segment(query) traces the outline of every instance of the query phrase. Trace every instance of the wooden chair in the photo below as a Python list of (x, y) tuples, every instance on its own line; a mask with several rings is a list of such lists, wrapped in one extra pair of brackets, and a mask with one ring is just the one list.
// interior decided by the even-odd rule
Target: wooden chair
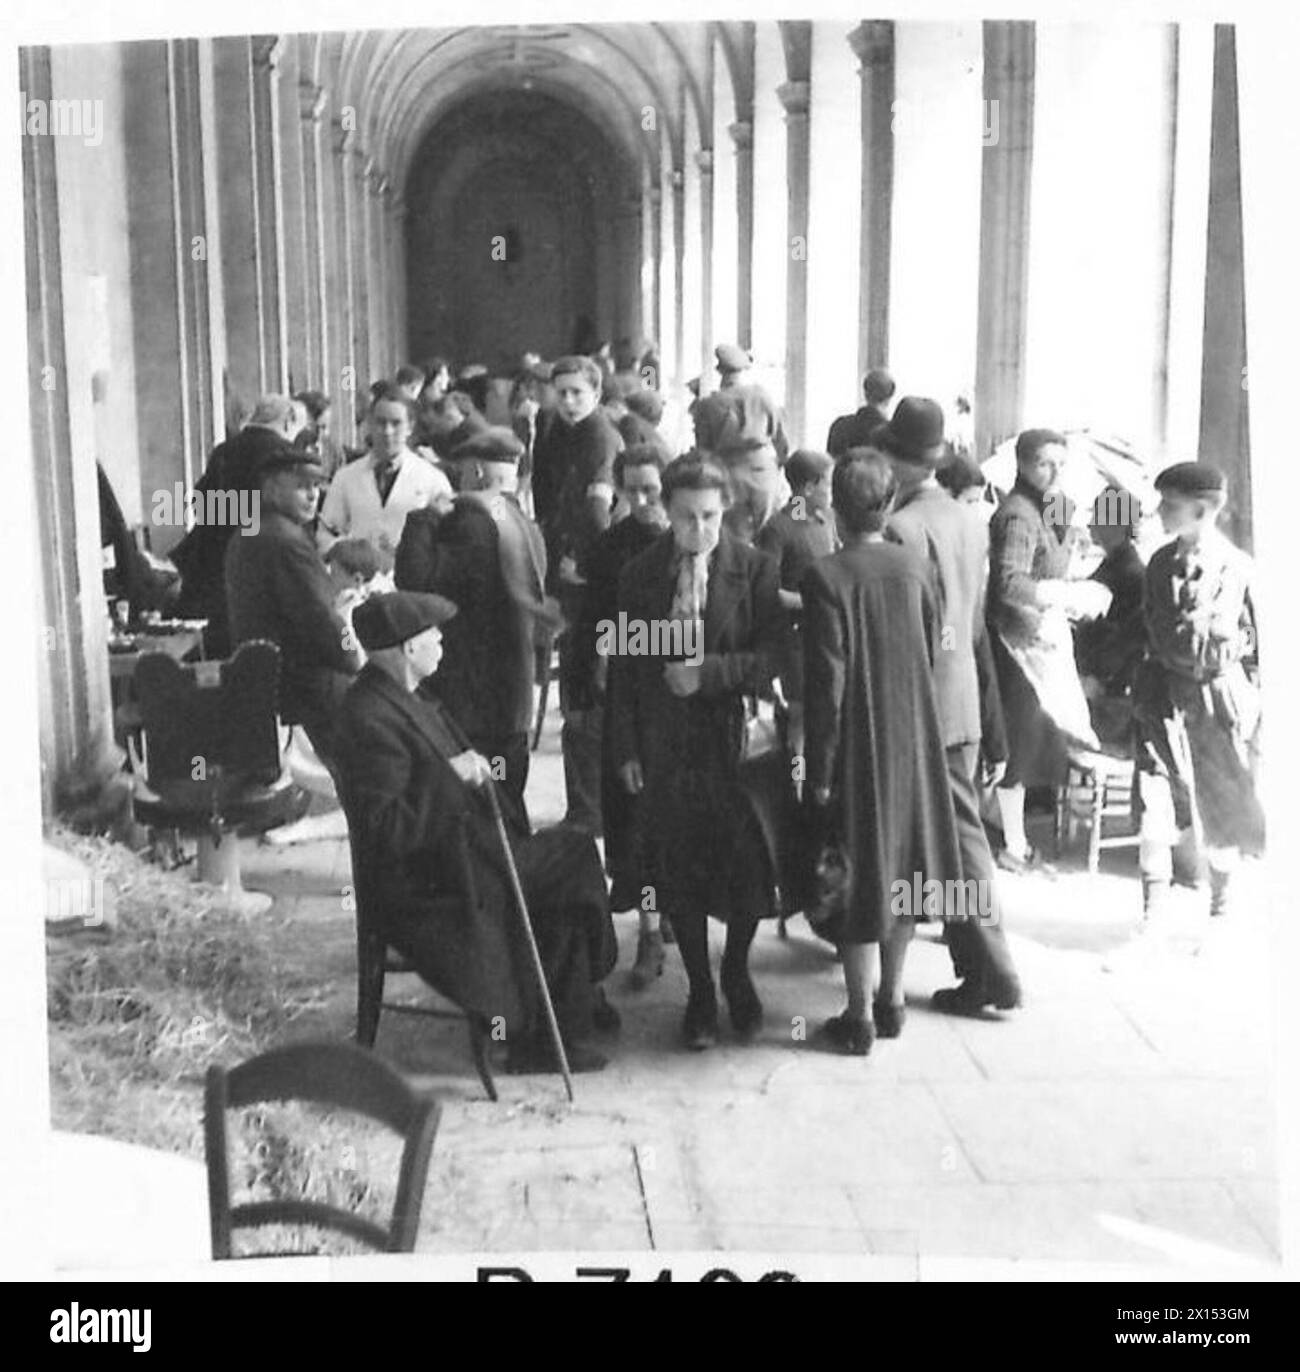
[[(382, 1252), (414, 1251), (430, 1158), (442, 1108), (436, 1100), (415, 1091), (398, 1073), (373, 1054), (350, 1044), (304, 1043), (270, 1051), (229, 1070), (213, 1065), (207, 1072), (205, 1094), (205, 1144), (213, 1259), (232, 1259), (232, 1233), (234, 1229), (276, 1225), (311, 1226), (346, 1234)], [(231, 1205), (227, 1111), (265, 1102), (303, 1101), (340, 1108), (378, 1120), (405, 1138), (392, 1217), (386, 1228), (360, 1215), (317, 1201), (288, 1198)]]
[[(1073, 841), (1081, 823), (1086, 825), (1088, 838), (1087, 870), (1094, 875), (1099, 871), (1101, 852), (1106, 849), (1137, 846), (1139, 835), (1132, 831), (1132, 798), (1136, 765), (1132, 758), (1100, 753), (1089, 753), (1070, 757), (1066, 783), (1057, 793), (1054, 836), (1058, 855), (1064, 843)], [(1123, 821), (1128, 832), (1105, 833), (1107, 821)]]
[[(499, 1098), (487, 1049), (490, 1039), (487, 1022), (482, 1017), (438, 1006), (408, 1004), (384, 1000), (386, 975), (418, 975), (417, 969), (406, 956), (389, 942), (372, 867), (360, 839), (360, 828), (343, 779), (339, 793), (347, 819), (356, 909), (358, 983), (356, 1041), (363, 1048), (373, 1048), (382, 1010), (437, 1018), (464, 1018), (467, 1023), (471, 1056), (487, 1097), (495, 1103)], [(468, 854), (463, 842), (459, 851), (462, 890), (469, 892), (468, 899), (477, 905), (478, 895)], [(429, 917), (438, 919), (440, 907), (445, 906), (448, 919), (456, 917), (462, 898), (450, 896), (434, 899)]]
[(137, 821), (152, 827), (197, 834), (199, 841), (199, 878), (225, 887), (233, 898), (254, 901), (241, 886), (237, 836), (260, 832), (299, 819), (310, 803), (310, 796), (293, 782), (282, 762), (278, 730), (279, 649), (274, 643), (257, 641), (242, 644), (229, 660), (181, 664), (163, 651), (142, 654), (134, 678), (143, 732), (143, 755), (132, 749), (134, 811)]

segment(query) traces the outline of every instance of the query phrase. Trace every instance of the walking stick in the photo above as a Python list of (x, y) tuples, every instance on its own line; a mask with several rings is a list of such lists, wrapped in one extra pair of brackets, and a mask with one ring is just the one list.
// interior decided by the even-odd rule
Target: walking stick
[(489, 779), (487, 783), (487, 792), (497, 832), (505, 858), (516, 904), (521, 920), (548, 1025), (550, 1035), (559, 1063), (569, 1102), (574, 1102), (574, 1090), (569, 1066), (527, 907), (525, 896), (505, 828), (494, 781)]

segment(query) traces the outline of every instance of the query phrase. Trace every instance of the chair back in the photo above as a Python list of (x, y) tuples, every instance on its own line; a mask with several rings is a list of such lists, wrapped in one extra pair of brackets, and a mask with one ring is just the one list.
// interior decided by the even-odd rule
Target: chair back
[(243, 643), (228, 661), (180, 664), (163, 652), (145, 653), (137, 665), (134, 678), (144, 735), (149, 788), (171, 801), (197, 809), (216, 807), (224, 796), (252, 784), (272, 784), (282, 773), (277, 721), (280, 656), (277, 645), (263, 640)]
[[(306, 1225), (344, 1233), (382, 1252), (414, 1251), (431, 1153), (441, 1115), (438, 1100), (415, 1091), (401, 1075), (372, 1053), (347, 1043), (301, 1043), (270, 1051), (229, 1070), (214, 1065), (207, 1072), (205, 1096), (205, 1140), (213, 1259), (232, 1258), (232, 1234), (235, 1229), (271, 1225)], [(286, 1199), (231, 1205), (227, 1111), (265, 1102), (300, 1101), (335, 1107), (372, 1117), (404, 1137), (397, 1192), (387, 1228), (352, 1212), (314, 1200)]]

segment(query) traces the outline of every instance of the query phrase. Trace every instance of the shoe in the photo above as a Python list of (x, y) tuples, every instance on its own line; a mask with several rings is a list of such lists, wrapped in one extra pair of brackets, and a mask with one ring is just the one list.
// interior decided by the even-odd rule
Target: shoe
[(629, 976), (629, 984), (633, 990), (642, 990), (663, 973), (665, 960), (664, 940), (659, 932), (641, 932), (638, 937), (636, 957)]
[(996, 855), (995, 864), (999, 869), (1017, 875), (1024, 875), (1032, 872), (1054, 879), (1057, 874), (1056, 869), (1042, 857), (1038, 850), (1030, 848), (1027, 857), (1020, 858), (1005, 848), (1001, 848)]
[[(512, 1046), (507, 1055), (506, 1070), (508, 1074), (521, 1075), (558, 1073), (560, 1069), (558, 1059), (550, 1042), (530, 1040), (520, 1046)], [(565, 1044), (565, 1052), (571, 1074), (597, 1072), (608, 1066), (608, 1058), (596, 1050), (582, 1043)]]
[(1009, 982), (991, 989), (972, 978), (968, 978), (955, 987), (943, 988), (933, 994), (931, 1004), (934, 1009), (942, 1013), (980, 1017), (987, 1006), (1002, 1011), (1018, 1008), (1022, 1003), (1022, 993), (1017, 982)]
[(747, 970), (743, 967), (732, 973), (724, 966), (720, 977), (723, 993), (727, 999), (729, 1015), (733, 1029), (743, 1039), (752, 1039), (763, 1025), (763, 1007)]
[(873, 1003), (873, 1011), (872, 1016), (878, 1038), (895, 1039), (900, 1036), (906, 1019), (906, 1009), (904, 1005), (897, 1005), (877, 999)]
[(615, 1007), (609, 1002), (603, 987), (598, 986), (593, 991), (592, 1023), (596, 1030), (603, 1033), (616, 1033), (622, 1026), (621, 1016)]
[(694, 1052), (704, 1051), (716, 1045), (718, 1039), (717, 1000), (711, 996), (707, 998), (691, 996), (682, 1023), (682, 1037), (685, 1048)]
[(854, 1019), (845, 1012), (826, 1021), (821, 1027), (820, 1038), (842, 1053), (857, 1056), (868, 1056), (877, 1034), (876, 1027), (871, 1019)]

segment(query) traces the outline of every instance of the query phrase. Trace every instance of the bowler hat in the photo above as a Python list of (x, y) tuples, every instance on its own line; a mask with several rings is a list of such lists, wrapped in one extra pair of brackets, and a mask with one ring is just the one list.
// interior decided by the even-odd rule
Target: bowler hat
[(431, 627), (443, 625), (458, 612), (454, 603), (439, 595), (407, 591), (397, 591), (368, 597), (353, 610), (353, 626), (362, 647), (369, 652), (398, 645)]
[(752, 364), (752, 358), (747, 351), (734, 344), (720, 344), (715, 348), (716, 368), (719, 372), (724, 374), (747, 370)]
[(938, 403), (929, 398), (908, 396), (900, 400), (890, 420), (873, 433), (873, 440), (891, 455), (907, 461), (937, 466), (945, 454), (943, 410)]
[(517, 464), (524, 453), (524, 445), (511, 429), (501, 426), (488, 426), (473, 434), (457, 444), (452, 450), (450, 456), (452, 461), (475, 460), (490, 462)]
[(1156, 476), (1154, 484), (1158, 492), (1195, 498), (1213, 497), (1226, 492), (1226, 479), (1223, 473), (1208, 463), (1196, 461), (1188, 461), (1175, 464), (1164, 469)]

